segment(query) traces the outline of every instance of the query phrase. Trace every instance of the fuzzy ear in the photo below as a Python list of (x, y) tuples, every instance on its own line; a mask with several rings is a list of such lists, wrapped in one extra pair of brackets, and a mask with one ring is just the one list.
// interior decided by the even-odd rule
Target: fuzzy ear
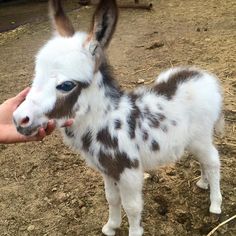
[(93, 18), (91, 34), (93, 40), (99, 42), (100, 46), (103, 48), (107, 47), (110, 41), (115, 30), (116, 25), (118, 17), (118, 9), (117, 4), (115, 0), (100, 0), (100, 1), (93, 16)]
[(75, 32), (72, 24), (69, 19), (66, 15), (62, 7), (61, 0), (49, 0), (49, 11), (51, 19), (52, 19), (53, 25), (55, 29), (59, 34), (60, 35), (64, 37), (71, 37), (73, 36)]

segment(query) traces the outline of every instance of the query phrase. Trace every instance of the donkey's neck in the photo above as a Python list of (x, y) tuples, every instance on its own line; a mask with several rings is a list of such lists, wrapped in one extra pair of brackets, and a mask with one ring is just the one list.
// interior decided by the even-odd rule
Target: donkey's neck
[(99, 71), (95, 75), (92, 84), (86, 89), (82, 92), (79, 98), (78, 103), (78, 111), (76, 114), (76, 119), (81, 123), (86, 123), (91, 122), (91, 117), (94, 123), (104, 122), (104, 119), (107, 119), (112, 112), (118, 108), (120, 101), (125, 94), (120, 88), (120, 87), (114, 79), (110, 67), (106, 64), (102, 64)]

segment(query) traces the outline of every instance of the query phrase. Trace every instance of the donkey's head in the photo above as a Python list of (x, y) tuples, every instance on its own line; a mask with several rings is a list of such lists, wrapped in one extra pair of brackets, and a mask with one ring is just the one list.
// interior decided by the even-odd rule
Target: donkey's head
[(82, 92), (92, 84), (94, 76), (98, 71), (104, 57), (103, 51), (107, 47), (115, 29), (118, 14), (116, 0), (101, 0), (94, 14), (91, 29), (89, 34), (81, 32), (75, 33), (74, 29), (70, 21), (63, 11), (60, 0), (50, 0), (49, 4), (51, 18), (56, 32), (56, 36), (48, 42), (39, 52), (36, 58), (35, 75), (31, 89), (25, 100), (17, 109), (13, 115), (14, 122), (19, 132), (25, 135), (34, 135), (39, 127), (45, 125), (49, 119), (60, 119), (72, 117), (75, 111), (77, 101)]

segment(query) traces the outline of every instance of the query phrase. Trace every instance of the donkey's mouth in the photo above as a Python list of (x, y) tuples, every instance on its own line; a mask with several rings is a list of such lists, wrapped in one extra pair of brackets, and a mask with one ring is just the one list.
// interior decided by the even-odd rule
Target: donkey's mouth
[(20, 126), (16, 127), (17, 131), (21, 134), (25, 136), (33, 136), (37, 134), (38, 133), (38, 129), (41, 127), (39, 125), (37, 126), (22, 127)]

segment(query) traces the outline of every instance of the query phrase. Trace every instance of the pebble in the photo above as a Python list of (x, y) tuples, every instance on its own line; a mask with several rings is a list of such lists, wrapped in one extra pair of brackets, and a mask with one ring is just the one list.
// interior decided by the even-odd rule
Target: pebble
[(57, 195), (57, 199), (60, 201), (64, 201), (68, 198), (67, 197), (66, 193), (62, 192), (59, 192)]
[(146, 81), (144, 79), (140, 79), (136, 82), (139, 84), (142, 84)]
[(149, 173), (144, 173), (144, 180), (149, 179), (151, 176)]
[(27, 231), (33, 231), (35, 228), (35, 226), (33, 225), (29, 225), (27, 229)]

